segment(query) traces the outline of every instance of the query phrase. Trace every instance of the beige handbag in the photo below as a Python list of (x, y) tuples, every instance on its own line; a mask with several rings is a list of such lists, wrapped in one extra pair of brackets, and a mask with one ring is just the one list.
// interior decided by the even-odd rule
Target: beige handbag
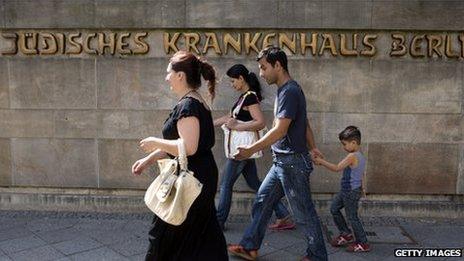
[(172, 225), (179, 225), (184, 222), (191, 206), (201, 192), (202, 185), (194, 176), (194, 172), (187, 170), (187, 159), (183, 140), (179, 139), (178, 146), (179, 156), (174, 159), (166, 159), (158, 160), (158, 164), (160, 169), (160, 174), (151, 184), (148, 188), (145, 194), (144, 201), (148, 208), (164, 221)]

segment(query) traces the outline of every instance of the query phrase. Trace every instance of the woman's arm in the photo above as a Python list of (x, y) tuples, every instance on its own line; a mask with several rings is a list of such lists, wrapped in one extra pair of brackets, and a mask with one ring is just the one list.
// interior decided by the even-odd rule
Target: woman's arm
[[(179, 119), (177, 123), (177, 127), (179, 134), (180, 138), (184, 140), (186, 151), (187, 157), (196, 153), (198, 147), (199, 137), (199, 122), (198, 118), (192, 116), (190, 117), (186, 117)], [(140, 142), (140, 147), (146, 152), (152, 152), (158, 149), (165, 152), (178, 157), (178, 146), (177, 148), (178, 140), (170, 140), (153, 137), (148, 137)]]
[(218, 126), (220, 126), (226, 123), (230, 117), (230, 115), (225, 115), (221, 117), (214, 120), (213, 123), (215, 127)]
[(159, 149), (157, 149), (151, 153), (146, 157), (150, 164), (152, 164), (161, 159), (167, 158), (168, 156), (169, 155), (165, 152)]
[(242, 131), (251, 131), (260, 130), (264, 128), (265, 126), (265, 121), (264, 116), (259, 104), (248, 105), (247, 107), (250, 114), (253, 119), (251, 121), (239, 123), (235, 119), (229, 120), (226, 124), (226, 126), (230, 129)]
[(156, 150), (145, 157), (136, 161), (132, 166), (132, 173), (138, 175), (139, 175), (143, 172), (145, 168), (157, 161), (157, 160), (165, 158), (169, 155), (165, 152), (158, 149)]

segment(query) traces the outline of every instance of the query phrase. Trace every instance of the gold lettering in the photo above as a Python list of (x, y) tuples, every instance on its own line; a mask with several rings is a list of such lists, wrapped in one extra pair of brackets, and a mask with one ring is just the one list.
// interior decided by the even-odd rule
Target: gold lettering
[(317, 51), (317, 42), (318, 34), (315, 33), (311, 34), (311, 41), (308, 45), (308, 43), (306, 43), (306, 35), (305, 33), (301, 33), (300, 35), (301, 47), (301, 51), (302, 55), (305, 55), (306, 51), (306, 50), (308, 47), (312, 49), (311, 50), (313, 56), (316, 55)]
[(426, 35), (426, 37), (428, 41), (428, 55), (429, 57), (433, 57), (433, 53), (435, 52), (436, 53), (438, 57), (442, 57), (442, 54), (438, 48), (442, 45), (442, 41), (443, 41), (442, 37), (439, 35)]
[[(205, 33), (206, 39), (203, 51), (204, 54), (206, 54), (209, 48), (214, 48), (216, 54), (220, 54), (222, 53), (220, 48), (219, 45), (216, 34), (214, 33)], [(211, 41), (212, 43), (209, 42)]]
[(65, 36), (63, 33), (56, 33), (55, 36), (58, 40), (58, 47), (61, 54), (65, 54), (66, 49), (66, 45)]
[(323, 40), (322, 45), (320, 50), (319, 55), (323, 55), (324, 51), (327, 49), (329, 49), (333, 57), (337, 55), (337, 51), (336, 49), (334, 40), (332, 35), (330, 34), (322, 34)]
[(80, 32), (78, 33), (70, 33), (68, 36), (68, 42), (76, 49), (74, 50), (70, 49), (67, 53), (70, 54), (79, 54), (82, 52), (82, 48), (81, 44), (75, 41), (75, 38), (77, 38), (81, 37), (81, 33)]
[(118, 39), (117, 37), (116, 49), (117, 53), (124, 55), (129, 54), (130, 54), (133, 52), (129, 49), (124, 49), (129, 46), (129, 43), (123, 41), (127, 38), (130, 37), (131, 33), (120, 33)]
[(250, 49), (252, 49), (257, 53), (259, 53), (259, 51), (257, 47), (256, 48), (256, 43), (260, 37), (261, 35), (261, 33), (255, 33), (252, 39), (250, 41), (251, 34), (249, 33), (245, 33), (245, 51), (247, 55), (250, 53)]
[(346, 36), (345, 34), (340, 34), (340, 54), (344, 56), (357, 56), (358, 54), (357, 50), (356, 52), (357, 44), (357, 34), (353, 34), (352, 39), (352, 50), (348, 49), (347, 45)]
[(105, 53), (105, 49), (108, 48), (109, 48), (110, 51), (108, 52), (112, 55), (114, 55), (115, 51), (115, 40), (116, 34), (114, 33), (109, 33), (109, 40), (107, 43), (105, 33), (98, 33), (98, 49), (99, 55), (104, 55)]
[(423, 57), (426, 55), (422, 53), (421, 48), (422, 47), (421, 45), (424, 38), (424, 35), (417, 35), (415, 36), (414, 36), (411, 42), (410, 49), (410, 55), (413, 57)]
[[(19, 40), (20, 38), (19, 48), (22, 53), (26, 55), (29, 55), (38, 54), (38, 52), (37, 48), (38, 42), (37, 33), (24, 33), (20, 35)], [(31, 37), (32, 41), (27, 40)], [(30, 47), (30, 42), (32, 43), (32, 47)]]
[(18, 50), (17, 42), (18, 38), (18, 35), (15, 33), (2, 33), (2, 37), (8, 40), (12, 40), (12, 44), (10, 48), (4, 51), (2, 51), (2, 55), (13, 55), (17, 54)]
[(93, 49), (91, 49), (90, 45), (90, 41), (92, 38), (96, 38), (96, 33), (92, 33), (87, 35), (84, 41), (83, 48), (86, 53), (91, 54), (97, 54), (97, 51)]
[(38, 35), (42, 37), (42, 42), (43, 48), (40, 52), (40, 54), (44, 55), (48, 55), (55, 54), (57, 51), (58, 50), (56, 37), (53, 34), (49, 33), (41, 33)]
[[(177, 52), (180, 48), (198, 54), (214, 53), (218, 55), (226, 55), (233, 51), (239, 55), (248, 55), (252, 52), (258, 53), (262, 49), (275, 44), (290, 54), (306, 55), (308, 51), (315, 56), (364, 56), (371, 57), (377, 54), (376, 40), (380, 36), (376, 34), (364, 34), (346, 31), (339, 32), (323, 31), (319, 33), (301, 32), (287, 32), (283, 30), (258, 32), (224, 32), (219, 30), (205, 31), (196, 31), (163, 33), (164, 50), (166, 54)], [(0, 55), (58, 55), (62, 54), (77, 55), (83, 53), (105, 55), (116, 55), (147, 54), (150, 50), (148, 32), (103, 31), (93, 33), (70, 31), (63, 32), (36, 30), (26, 32), (22, 29), (18, 33), (8, 32), (1, 32), (0, 40), (4, 41), (5, 49), (0, 50)], [(446, 58), (453, 59), (464, 58), (464, 33), (447, 33), (415, 34), (410, 32), (400, 31), (391, 34), (391, 48), (389, 52), (390, 56), (401, 57), (407, 55), (414, 58), (431, 57)]]
[(459, 58), (459, 54), (453, 52), (452, 44), (452, 40), (450, 35), (446, 35), (446, 42), (445, 55), (450, 58)]
[(296, 53), (296, 33), (292, 34), (292, 39), (290, 40), (286, 33), (279, 33), (279, 40), (278, 38), (279, 43), (279, 47), (282, 48), (285, 46), (294, 54)]
[(275, 38), (276, 34), (274, 33), (270, 33), (272, 34), (267, 34), (264, 38), (262, 44), (262, 49), (264, 49), (269, 46), (273, 46), (275, 44), (273, 44), (269, 41), (272, 41), (272, 38)]
[(164, 33), (163, 39), (165, 52), (167, 54), (169, 54), (172, 49), (175, 52), (179, 51), (176, 44), (178, 39), (180, 35), (180, 33), (174, 33), (174, 34), (171, 39), (169, 33)]
[(393, 38), (392, 47), (390, 54), (390, 56), (402, 56), (406, 54), (407, 50), (406, 46), (405, 45), (405, 38), (404, 34), (392, 34), (391, 37)]
[(378, 35), (372, 34), (366, 34), (363, 39), (363, 42), (364, 46), (368, 48), (367, 50), (365, 49), (361, 51), (361, 55), (365, 56), (370, 57), (374, 56), (377, 52), (377, 50), (375, 46), (374, 41), (377, 39)]
[(229, 45), (234, 49), (237, 54), (240, 54), (241, 52), (241, 33), (237, 34), (237, 39), (233, 38), (229, 33), (226, 33), (223, 35), (224, 49), (225, 54), (228, 54), (228, 47)]
[[(200, 35), (197, 33), (185, 33), (184, 35), (185, 39), (185, 43), (187, 50), (187, 51), (191, 51), (192, 49), (198, 54), (200, 54), (200, 52), (197, 48), (197, 44), (199, 43), (200, 39)], [(193, 41), (193, 42), (191, 41), (192, 39)]]
[(460, 35), (459, 36), (459, 40), (461, 43), (461, 57), (464, 58), (464, 35), (462, 34)]
[(135, 54), (145, 54), (149, 52), (149, 47), (148, 43), (144, 41), (144, 37), (145, 39), (148, 35), (148, 32), (142, 32), (140, 33), (136, 33), (135, 36), (134, 41), (138, 48), (137, 48), (132, 52)]

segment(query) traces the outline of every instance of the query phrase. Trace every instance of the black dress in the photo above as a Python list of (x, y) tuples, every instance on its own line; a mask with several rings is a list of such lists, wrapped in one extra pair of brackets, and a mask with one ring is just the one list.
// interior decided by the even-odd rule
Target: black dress
[(146, 260), (154, 260), (158, 261), (171, 260), (207, 260), (216, 261), (228, 260), (228, 257), (225, 238), (216, 218), (216, 211), (214, 199), (217, 188), (218, 176), (218, 170), (211, 150), (215, 142), (213, 121), (210, 111), (200, 102), (194, 98), (190, 97), (184, 97), (175, 107), (164, 124), (162, 133), (165, 139), (178, 139), (177, 121), (181, 118), (193, 116), (198, 118), (200, 127), (200, 134), (197, 152), (194, 155), (188, 156), (188, 166), (189, 170), (193, 171), (195, 176), (203, 185), (202, 191), (191, 207), (185, 221), (180, 226), (174, 226), (166, 223), (160, 219), (155, 215), (149, 234), (149, 249), (146, 256)]

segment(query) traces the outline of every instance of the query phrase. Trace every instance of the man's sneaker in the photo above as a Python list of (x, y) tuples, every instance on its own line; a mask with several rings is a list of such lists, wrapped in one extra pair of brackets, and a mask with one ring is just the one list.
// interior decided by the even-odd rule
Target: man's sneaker
[(230, 254), (234, 255), (246, 260), (253, 261), (257, 259), (258, 255), (258, 254), (257, 250), (245, 250), (242, 245), (236, 244), (229, 244), (227, 249)]
[(268, 226), (269, 229), (274, 230), (287, 230), (294, 229), (296, 226), (292, 220), (291, 221), (290, 216), (289, 216), (282, 219), (277, 219), (276, 222)]
[(346, 235), (340, 235), (337, 237), (332, 239), (330, 243), (333, 247), (339, 247), (344, 246), (354, 241), (354, 238), (352, 234), (348, 234)]
[(367, 243), (351, 243), (346, 249), (347, 252), (369, 252), (371, 249), (370, 245)]

